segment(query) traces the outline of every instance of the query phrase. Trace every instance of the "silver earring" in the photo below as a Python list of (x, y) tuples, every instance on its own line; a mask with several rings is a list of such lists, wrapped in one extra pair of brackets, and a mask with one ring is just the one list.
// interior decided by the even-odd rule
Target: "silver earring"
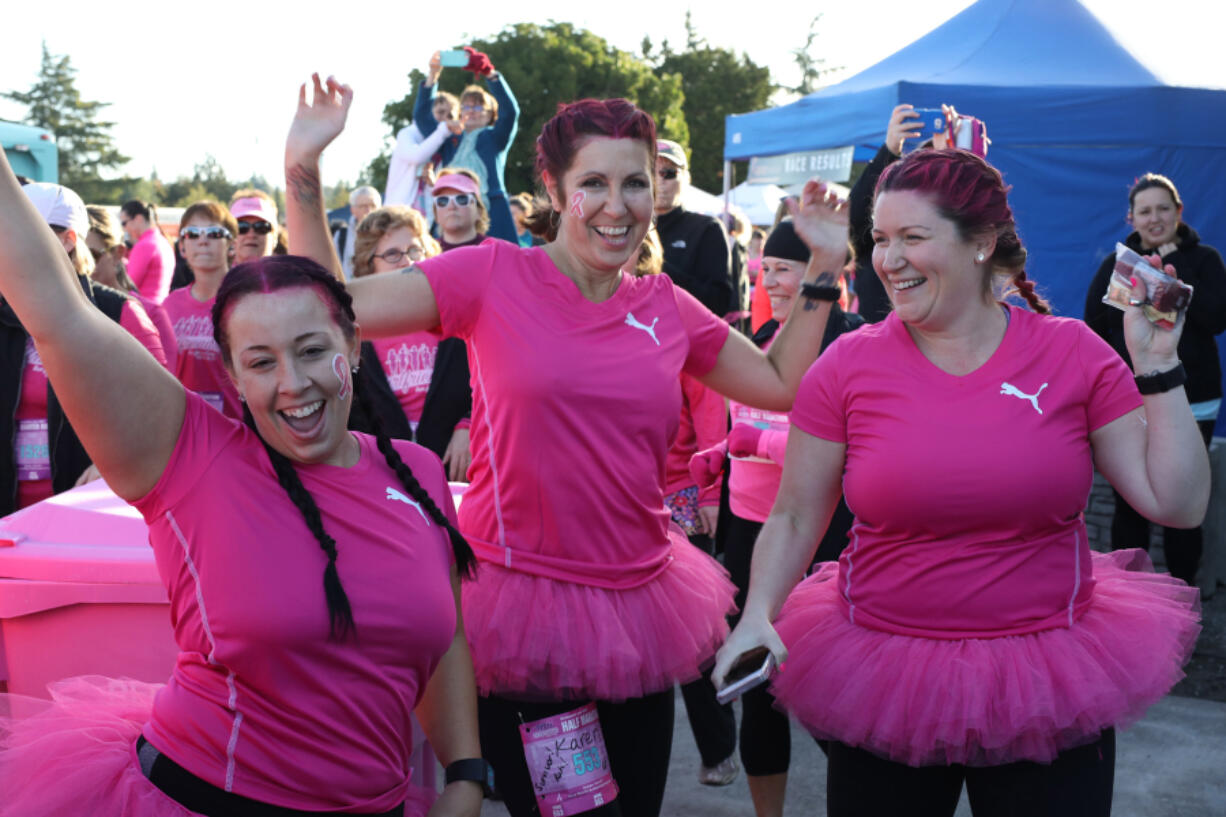
[(239, 398), (240, 402), (245, 403), (246, 401), (245, 395), (241, 394), (240, 393)]
[(977, 262), (981, 262), (982, 263), (985, 259), (985, 254), (981, 251), (977, 253), (976, 258)]

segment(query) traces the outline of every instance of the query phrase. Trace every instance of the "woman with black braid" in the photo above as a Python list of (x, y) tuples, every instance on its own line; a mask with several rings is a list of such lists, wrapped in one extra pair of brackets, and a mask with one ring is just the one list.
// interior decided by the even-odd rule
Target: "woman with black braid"
[[(160, 575), (167, 587), (180, 656), (166, 686), (97, 678), (68, 679), (52, 686), (53, 701), (0, 700), (0, 762), (5, 817), (91, 814), (178, 817), (193, 815), (425, 814), (427, 794), (409, 781), (414, 711), (442, 762), (463, 761), (429, 814), (476, 816), (481, 800), (473, 672), (458, 610), (459, 578), (472, 570), (473, 554), (455, 528), (449, 492), (438, 457), (417, 445), (347, 431), (360, 340), (348, 293), (324, 269), (306, 259), (278, 255), (234, 268), (219, 291), (214, 311), (215, 336), (245, 407), (245, 426), (211, 409), (81, 298), (70, 269), (0, 158), (0, 288), (33, 338), (65, 411), (110, 487), (145, 515)], [(128, 421), (137, 411), (146, 420), (137, 428)]]

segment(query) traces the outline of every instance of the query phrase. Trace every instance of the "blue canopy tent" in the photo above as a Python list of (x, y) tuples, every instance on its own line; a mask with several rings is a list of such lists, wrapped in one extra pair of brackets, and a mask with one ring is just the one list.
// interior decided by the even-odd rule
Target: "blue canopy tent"
[[(1226, 91), (1166, 86), (1113, 38), (1097, 19), (1076, 0), (980, 0), (928, 34), (861, 73), (783, 107), (726, 117), (725, 161), (853, 145), (858, 159), (869, 160), (882, 143), (892, 107), (904, 102), (923, 108), (947, 103), (986, 122), (992, 143), (988, 157), (1014, 188), (1010, 196), (1023, 242), (1030, 252), (1028, 272), (1059, 314), (1082, 317), (1087, 286), (1101, 261), (1131, 230), (1124, 220), (1131, 181), (1144, 172), (1159, 172), (1174, 179), (1184, 201), (1186, 219), (1209, 244), (1226, 248), (1226, 199), (1220, 187), (1226, 176)], [(1226, 344), (1218, 340), (1226, 361)]]

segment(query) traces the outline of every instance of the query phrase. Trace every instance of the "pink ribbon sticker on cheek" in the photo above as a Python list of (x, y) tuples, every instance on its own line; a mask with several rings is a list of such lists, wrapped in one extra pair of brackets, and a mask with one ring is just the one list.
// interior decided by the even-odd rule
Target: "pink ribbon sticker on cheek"
[(340, 383), (340, 388), (337, 394), (338, 399), (346, 401), (352, 393), (352, 383), (347, 359), (342, 353), (337, 353), (332, 360), (332, 368)]
[(583, 204), (586, 198), (586, 192), (581, 190), (576, 192), (571, 196), (570, 209), (570, 215), (580, 218), (584, 218)]

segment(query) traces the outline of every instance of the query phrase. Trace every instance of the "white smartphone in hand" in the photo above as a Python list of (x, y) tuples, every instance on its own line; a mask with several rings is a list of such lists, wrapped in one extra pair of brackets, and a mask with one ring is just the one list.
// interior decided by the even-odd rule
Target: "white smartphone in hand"
[(726, 704), (739, 697), (747, 691), (767, 682), (773, 674), (776, 666), (773, 654), (764, 646), (742, 653), (729, 671), (723, 688), (717, 691), (717, 701), (721, 704)]

